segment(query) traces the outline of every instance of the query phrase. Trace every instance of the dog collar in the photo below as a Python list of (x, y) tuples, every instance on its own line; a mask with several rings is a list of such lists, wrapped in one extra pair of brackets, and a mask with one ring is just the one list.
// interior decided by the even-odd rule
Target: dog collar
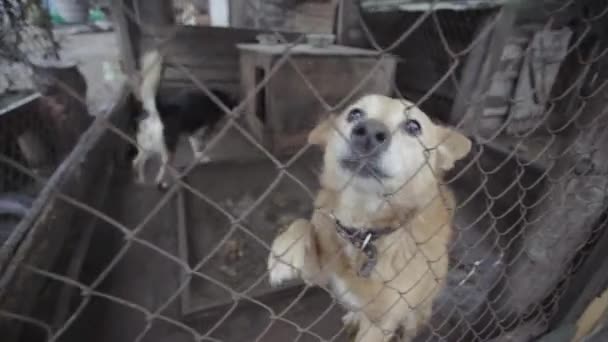
[(356, 248), (361, 250), (367, 259), (358, 271), (358, 275), (366, 278), (370, 276), (373, 269), (377, 263), (377, 249), (374, 243), (381, 237), (392, 233), (397, 229), (392, 227), (372, 228), (363, 229), (345, 226), (335, 216), (331, 215), (335, 223), (338, 235), (352, 244)]

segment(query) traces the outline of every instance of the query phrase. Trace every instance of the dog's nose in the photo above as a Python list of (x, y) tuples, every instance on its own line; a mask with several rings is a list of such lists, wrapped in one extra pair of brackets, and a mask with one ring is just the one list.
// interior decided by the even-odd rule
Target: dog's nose
[(377, 154), (384, 151), (388, 146), (391, 138), (389, 129), (385, 124), (377, 120), (371, 119), (357, 123), (352, 129), (351, 134), (351, 146), (354, 151), (362, 155)]

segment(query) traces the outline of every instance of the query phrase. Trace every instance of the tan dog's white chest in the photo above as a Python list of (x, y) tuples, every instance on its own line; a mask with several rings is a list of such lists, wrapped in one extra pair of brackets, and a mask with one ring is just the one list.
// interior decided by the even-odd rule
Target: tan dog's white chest
[(356, 311), (361, 309), (362, 305), (362, 301), (360, 297), (352, 291), (352, 289), (349, 283), (339, 275), (334, 273), (330, 278), (330, 286), (333, 293), (338, 300), (339, 301), (350, 310)]

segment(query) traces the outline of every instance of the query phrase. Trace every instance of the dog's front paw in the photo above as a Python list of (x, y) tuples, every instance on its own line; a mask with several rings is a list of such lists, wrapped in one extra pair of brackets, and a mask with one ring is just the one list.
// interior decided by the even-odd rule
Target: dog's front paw
[(286, 231), (278, 235), (273, 242), (268, 261), (269, 279), (271, 286), (277, 286), (287, 281), (299, 278), (307, 278), (308, 268), (315, 263), (316, 257), (314, 253), (312, 242), (312, 226), (307, 220), (295, 220)]
[(344, 326), (345, 333), (349, 341), (354, 341), (359, 329), (359, 313), (354, 312), (350, 311), (342, 317), (342, 321)]
[(300, 273), (296, 265), (292, 266), (293, 262), (290, 261), (284, 257), (270, 255), (268, 264), (269, 270), (269, 281), (271, 286), (275, 287), (279, 286), (285, 282), (298, 278)]
[(347, 327), (358, 327), (359, 323), (359, 313), (351, 311), (347, 312), (342, 318), (342, 320), (343, 324)]

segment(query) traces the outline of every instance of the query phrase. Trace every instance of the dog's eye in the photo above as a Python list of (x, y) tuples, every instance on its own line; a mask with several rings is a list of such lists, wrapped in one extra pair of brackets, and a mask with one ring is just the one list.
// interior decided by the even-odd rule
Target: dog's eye
[(406, 133), (411, 136), (416, 136), (420, 135), (422, 130), (420, 125), (418, 121), (411, 119), (409, 119), (403, 123), (403, 128)]
[(364, 117), (364, 113), (361, 109), (355, 108), (349, 112), (347, 116), (347, 120), (349, 123), (352, 122), (357, 121), (363, 118)]

